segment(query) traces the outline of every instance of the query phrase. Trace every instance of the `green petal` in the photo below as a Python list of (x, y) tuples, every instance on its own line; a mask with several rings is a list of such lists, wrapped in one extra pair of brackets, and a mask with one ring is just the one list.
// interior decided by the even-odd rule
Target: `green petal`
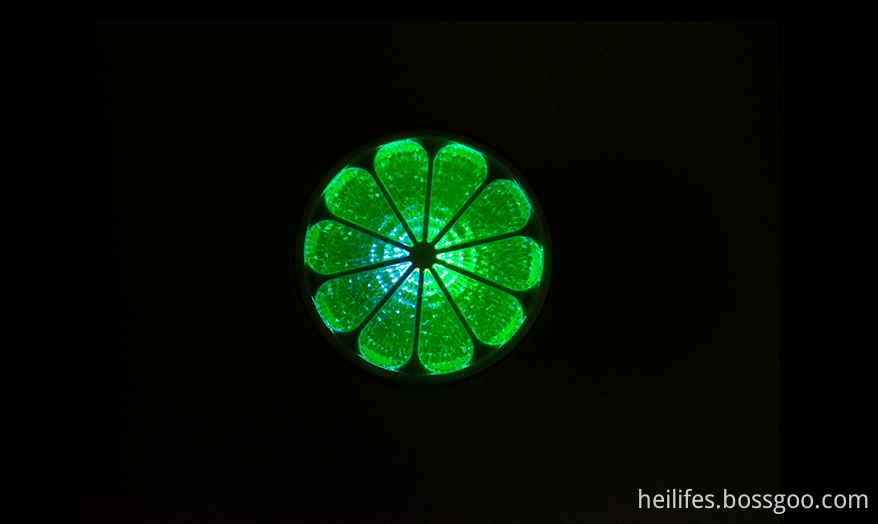
[(371, 174), (361, 168), (346, 168), (335, 177), (324, 192), (327, 207), (335, 216), (349, 221), (379, 235), (392, 239), (409, 246), (413, 245), (398, 218), (390, 207)]
[(434, 268), (475, 335), (484, 344), (499, 346), (508, 341), (517, 331), (524, 319), (523, 309), (518, 301), (510, 295), (445, 267), (437, 265)]
[(422, 299), (418, 345), (418, 355), (421, 362), (427, 369), (435, 373), (446, 373), (455, 371), (466, 367), (472, 358), (474, 345), (470, 337), (457, 314), (453, 310), (444, 293), (434, 279), (431, 272), (427, 271), (425, 275)]
[(407, 362), (413, 352), (417, 294), (420, 269), (415, 269), (361, 332), (359, 336), (359, 346), (364, 357), (369, 361), (379, 366), (390, 369), (396, 368)]
[(530, 206), (527, 198), (520, 186), (511, 180), (497, 180), (488, 185), (485, 189), (443, 237), (436, 247), (441, 248), (493, 237), (517, 231), (525, 226), (530, 216)]
[(384, 261), (407, 256), (407, 251), (375, 238), (334, 221), (324, 220), (311, 227), (306, 234), (305, 245), (305, 262), (317, 273), (328, 275)]
[(542, 249), (533, 239), (517, 236), (462, 249), (438, 254), (437, 259), (468, 271), (494, 283), (516, 291), (523, 291), (532, 287), (540, 281), (542, 275), (543, 261)]
[(479, 152), (459, 144), (454, 143), (442, 148), (434, 158), (430, 204), (428, 241), (432, 242), (436, 236), (440, 232), (484, 181), (487, 174), (487, 165), (484, 158)]
[(333, 331), (347, 332), (357, 328), (411, 265), (410, 261), (403, 263), (335, 278), (321, 285), (314, 298), (316, 309), (326, 325)]
[(417, 241), (421, 241), (423, 237), (423, 219), (425, 211), (428, 164), (428, 156), (420, 145), (413, 141), (405, 140), (389, 144), (381, 148), (376, 155), (374, 162), (376, 173), (388, 192), (398, 210), (412, 231)]

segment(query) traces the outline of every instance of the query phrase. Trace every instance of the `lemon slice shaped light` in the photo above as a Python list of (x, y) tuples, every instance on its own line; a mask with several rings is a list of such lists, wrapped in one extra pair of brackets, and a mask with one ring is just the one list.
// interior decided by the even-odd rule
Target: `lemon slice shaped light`
[(544, 216), (529, 186), (508, 162), (472, 140), (446, 134), (418, 133), (384, 139), (365, 145), (338, 163), (321, 183), (307, 207), (298, 243), (299, 279), (308, 306), (319, 327), (336, 348), (361, 367), (385, 377), (408, 382), (435, 382), (453, 380), (488, 366), (506, 354), (519, 341), (535, 319), (547, 290), (550, 255), (549, 235)]

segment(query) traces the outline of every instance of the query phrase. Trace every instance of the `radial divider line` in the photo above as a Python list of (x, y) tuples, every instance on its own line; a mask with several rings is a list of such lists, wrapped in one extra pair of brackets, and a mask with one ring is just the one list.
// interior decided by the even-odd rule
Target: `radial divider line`
[(483, 182), (482, 186), (478, 188), (470, 198), (465, 202), (461, 208), (446, 224), (430, 244), (431, 246), (435, 246), (454, 225), (457, 221), (480, 195), (489, 184)]
[(524, 228), (518, 230), (513, 232), (505, 233), (487, 238), (467, 242), (441, 248), (437, 248), (437, 254), (442, 254), (462, 249), (466, 249), (488, 243), (518, 236), (523, 236), (518, 233)]
[[(393, 245), (410, 252), (412, 246), (408, 246), (398, 241), (387, 238), (377, 233), (368, 230), (360, 226), (345, 219), (339, 218), (333, 215), (333, 220), (369, 236)], [(412, 240), (413, 244), (414, 240)]]
[[(423, 242), (429, 242), (429, 229), (430, 207), (432, 193), (433, 163), (429, 161), (429, 154), (428, 156), (428, 161), (427, 184), (425, 198), (425, 203), (423, 223)], [(435, 154), (434, 159), (435, 161)]]
[(436, 271), (435, 271), (431, 265), (430, 270), (433, 275), (434, 279), (437, 283), (451, 306), (453, 310), (458, 317), (475, 345), (481, 343), (472, 330), (468, 322), (456, 304), (450, 292), (449, 292)]
[[(410, 265), (408, 269), (404, 273), (391, 287), (385, 295), (367, 316), (357, 329), (352, 330), (352, 334), (355, 333), (356, 340), (359, 341), (359, 337), (361, 332), (369, 323), (372, 319), (381, 309), (388, 302), (390, 298), (406, 280), (415, 269), (414, 265)], [(359, 352), (359, 342), (357, 344), (357, 351)]]
[(524, 291), (517, 291), (504, 287), (467, 270), (456, 266), (443, 260), (441, 261), (437, 261), (436, 263), (470, 278), (474, 279), (481, 283), (505, 293), (510, 294), (518, 299), (519, 296), (529, 292), (531, 288)]
[(392, 198), (390, 196), (388, 191), (380, 179), (380, 177), (367, 170), (368, 173), (372, 176), (387, 202), (397, 217), (413, 244), (417, 242), (417, 237), (413, 235), (413, 233), (408, 224), (401, 214)]
[(426, 269), (420, 271), (419, 277), (415, 317), (413, 343), (413, 349), (412, 354), (409, 360), (415, 359), (415, 358), (419, 359), (418, 351), (418, 347), (422, 306), (424, 281), (424, 276)]
[(311, 270), (314, 274), (318, 276), (316, 280), (320, 281), (320, 284), (336, 278), (348, 276), (357, 273), (378, 269), (385, 267), (404, 263), (408, 262), (411, 263), (410, 257), (399, 257), (399, 258), (383, 260), (375, 263), (346, 270), (336, 273), (325, 275), (318, 273), (312, 269)]

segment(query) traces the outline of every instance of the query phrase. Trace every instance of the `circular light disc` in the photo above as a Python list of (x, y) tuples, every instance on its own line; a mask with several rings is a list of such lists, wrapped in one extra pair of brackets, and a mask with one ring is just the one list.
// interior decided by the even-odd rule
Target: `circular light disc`
[(498, 154), (472, 140), (444, 133), (420, 132), (388, 137), (363, 146), (338, 163), (318, 186), (307, 208), (298, 241), (299, 278), (309, 311), (331, 344), (356, 364), (380, 376), (405, 382), (426, 383), (454, 380), (484, 368), (500, 359), (519, 341), (535, 319), (547, 289), (551, 256), (548, 228), (535, 196), (516, 169)]

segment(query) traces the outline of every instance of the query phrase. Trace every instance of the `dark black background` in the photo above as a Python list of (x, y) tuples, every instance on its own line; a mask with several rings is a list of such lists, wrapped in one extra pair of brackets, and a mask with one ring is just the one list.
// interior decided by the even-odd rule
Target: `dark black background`
[[(83, 211), (81, 245), (85, 319), (80, 347), (80, 510), (82, 522), (256, 522), (630, 521), (645, 517), (708, 520), (707, 511), (638, 510), (638, 494), (690, 488), (697, 493), (779, 493), (780, 482), (780, 24), (521, 24), (82, 24), (79, 37)], [(438, 128), (474, 137), (503, 153), (527, 178), (545, 208), (555, 250), (551, 284), (542, 314), (525, 340), (499, 364), (466, 380), (438, 388), (398, 386), (367, 374), (338, 355), (312, 324), (297, 286), (291, 249), (308, 197), (332, 164), (367, 140), (411, 128)], [(711, 510), (710, 518), (728, 521), (776, 519), (769, 510)]]

